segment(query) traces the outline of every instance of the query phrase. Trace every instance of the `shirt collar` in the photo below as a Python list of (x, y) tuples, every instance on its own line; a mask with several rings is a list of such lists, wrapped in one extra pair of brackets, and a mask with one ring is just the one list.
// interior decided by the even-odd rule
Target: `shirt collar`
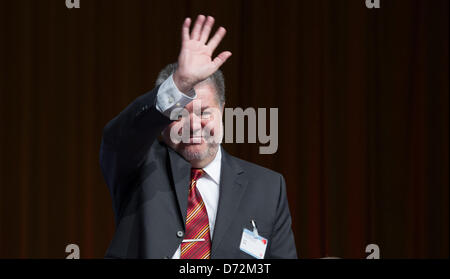
[(216, 153), (215, 158), (206, 166), (203, 169), (209, 177), (211, 179), (220, 186), (221, 161), (222, 154), (221, 151), (221, 147), (219, 144), (218, 150)]

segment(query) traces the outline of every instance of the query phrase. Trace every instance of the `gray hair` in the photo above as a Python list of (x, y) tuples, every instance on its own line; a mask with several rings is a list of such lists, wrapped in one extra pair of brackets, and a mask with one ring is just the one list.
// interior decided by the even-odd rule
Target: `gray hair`
[[(206, 80), (211, 81), (214, 86), (216, 90), (216, 96), (219, 104), (222, 108), (225, 102), (225, 87), (224, 76), (221, 70), (219, 69), (206, 79)], [(171, 75), (175, 72), (178, 66), (178, 63), (173, 63), (164, 67), (160, 72), (156, 80), (155, 85), (158, 86), (164, 82)]]

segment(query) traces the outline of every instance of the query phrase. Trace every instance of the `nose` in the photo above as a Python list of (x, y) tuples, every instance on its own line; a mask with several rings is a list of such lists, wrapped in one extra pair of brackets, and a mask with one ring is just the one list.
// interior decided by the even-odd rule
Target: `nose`
[(191, 135), (193, 135), (197, 133), (202, 128), (201, 117), (200, 117), (194, 113), (190, 113), (190, 123)]

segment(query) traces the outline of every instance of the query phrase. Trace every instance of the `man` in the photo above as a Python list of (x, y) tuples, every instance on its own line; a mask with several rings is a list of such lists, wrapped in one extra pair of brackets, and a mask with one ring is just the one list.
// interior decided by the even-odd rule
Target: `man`
[(106, 254), (106, 258), (297, 258), (283, 175), (234, 157), (226, 153), (217, 140), (221, 136), (223, 111), (225, 103), (223, 77), (219, 68), (232, 54), (226, 50), (212, 60), (212, 54), (226, 33), (224, 28), (220, 27), (212, 38), (208, 40), (215, 18), (199, 15), (190, 33), (190, 18), (184, 21), (182, 28), (182, 45), (177, 64), (168, 65), (160, 74), (156, 88), (137, 99), (105, 126), (100, 153), (100, 164), (112, 197), (116, 224), (116, 232)]

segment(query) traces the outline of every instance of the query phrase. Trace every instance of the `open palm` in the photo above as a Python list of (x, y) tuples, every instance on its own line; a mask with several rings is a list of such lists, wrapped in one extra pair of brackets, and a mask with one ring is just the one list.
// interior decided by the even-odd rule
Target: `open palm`
[(209, 41), (208, 40), (214, 22), (214, 18), (209, 16), (206, 19), (204, 15), (199, 15), (190, 34), (189, 30), (191, 22), (190, 18), (186, 18), (182, 27), (182, 44), (180, 54), (178, 60), (178, 68), (174, 75), (174, 80), (177, 86), (183, 92), (190, 90), (197, 84), (210, 76), (231, 56), (231, 52), (227, 51), (221, 52), (216, 58), (212, 58), (213, 53), (225, 35), (226, 31), (224, 27), (220, 27)]

